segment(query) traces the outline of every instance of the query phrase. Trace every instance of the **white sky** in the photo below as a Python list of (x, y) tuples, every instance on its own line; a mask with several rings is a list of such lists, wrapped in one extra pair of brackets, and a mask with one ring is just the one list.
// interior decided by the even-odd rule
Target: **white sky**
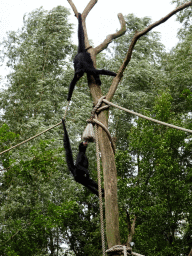
[[(158, 20), (167, 14), (175, 8), (175, 6), (170, 4), (171, 0), (134, 0), (98, 0), (97, 4), (93, 8), (87, 18), (87, 27), (89, 39), (93, 40), (95, 47), (104, 40), (108, 34), (114, 33), (120, 26), (117, 15), (120, 12), (125, 15), (132, 13), (139, 17), (149, 16), (153, 22)], [(71, 10), (70, 22), (77, 25), (77, 20), (74, 15), (67, 0), (56, 0), (52, 1), (48, 0), (0, 0), (0, 43), (6, 35), (6, 31), (15, 30), (22, 27), (23, 21), (23, 15), (30, 12), (35, 9), (43, 6), (44, 9), (49, 10), (61, 4)], [(161, 32), (162, 43), (165, 45), (167, 50), (170, 50), (176, 44), (177, 40), (176, 38), (177, 30), (180, 25), (175, 21), (175, 17), (173, 17), (164, 24), (160, 25), (156, 30)], [(82, 12), (89, 1), (90, 0), (73, 0), (73, 1), (77, 8), (78, 12)], [(72, 40), (77, 44), (77, 34), (75, 29), (75, 33)]]

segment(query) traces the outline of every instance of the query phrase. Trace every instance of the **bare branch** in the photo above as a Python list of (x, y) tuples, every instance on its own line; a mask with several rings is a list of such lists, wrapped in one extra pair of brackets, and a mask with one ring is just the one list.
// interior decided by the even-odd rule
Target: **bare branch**
[(73, 9), (75, 16), (78, 17), (78, 13), (77, 9), (72, 0), (67, 0), (69, 4), (70, 4), (72, 9)]
[(84, 10), (82, 14), (82, 17), (83, 15), (85, 20), (87, 16), (90, 11), (94, 6), (97, 2), (99, 0), (90, 0), (90, 1)]
[(133, 50), (136, 43), (138, 39), (142, 36), (146, 34), (155, 27), (165, 22), (166, 21), (175, 14), (180, 11), (192, 5), (192, 1), (190, 1), (178, 7), (167, 15), (158, 21), (150, 25), (142, 31), (140, 32), (136, 32), (132, 40), (128, 50), (127, 54), (123, 63), (118, 72), (116, 77), (113, 80), (112, 84), (106, 97), (106, 99), (110, 101), (112, 98), (122, 77), (125, 69), (129, 62), (130, 62)]
[(118, 18), (120, 22), (121, 26), (120, 30), (113, 34), (108, 35), (104, 41), (100, 45), (95, 48), (95, 50), (96, 54), (100, 53), (102, 50), (106, 49), (108, 45), (112, 42), (112, 40), (121, 36), (126, 32), (126, 23), (122, 14), (120, 12), (118, 15)]

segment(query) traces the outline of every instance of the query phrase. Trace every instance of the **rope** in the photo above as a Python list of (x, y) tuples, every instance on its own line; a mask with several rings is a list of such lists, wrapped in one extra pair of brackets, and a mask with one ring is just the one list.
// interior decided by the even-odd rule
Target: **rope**
[(127, 250), (130, 254), (132, 249), (129, 247), (122, 245), (116, 245), (112, 247), (105, 251), (108, 253), (113, 252), (123, 252), (124, 254), (124, 256), (127, 256)]
[[(29, 141), (43, 134), (44, 133), (45, 133), (50, 130), (54, 128), (62, 123), (62, 121), (60, 121), (60, 122), (43, 131), (37, 134), (32, 137), (28, 138), (27, 140), (23, 141), (20, 143), (14, 146), (12, 146), (12, 147), (1, 152), (0, 155), (1, 155), (21, 145), (28, 142)], [(67, 118), (66, 117), (68, 108), (70, 101), (69, 101), (66, 107), (65, 113), (63, 119)]]
[[(112, 247), (105, 251), (108, 253), (115, 252), (123, 252), (124, 254), (124, 256), (130, 255), (139, 256), (145, 256), (134, 252), (132, 252), (132, 248), (130, 247), (129, 247), (122, 245), (116, 245)], [(127, 253), (128, 251), (128, 255)]]
[(93, 109), (91, 113), (91, 119), (93, 119), (95, 115), (95, 113), (100, 106), (102, 102), (105, 97), (106, 96), (102, 96), (98, 101), (94, 108)]
[(125, 111), (134, 115), (136, 115), (142, 118), (146, 119), (150, 121), (156, 122), (156, 123), (170, 127), (176, 129), (187, 132), (192, 133), (192, 130), (187, 129), (174, 125), (160, 121), (146, 116), (141, 114), (127, 109), (119, 106), (113, 103), (112, 103), (105, 99), (103, 99), (103, 103), (104, 102), (110, 105)]
[(111, 136), (108, 130), (103, 123), (102, 123), (96, 119), (93, 119), (93, 122), (99, 125), (104, 129), (107, 134), (109, 138), (110, 139), (114, 154), (115, 154), (115, 147)]
[(111, 142), (112, 148), (115, 155), (115, 147), (111, 136), (108, 130), (105, 126), (104, 124), (97, 120), (98, 119), (92, 118), (94, 119), (88, 119), (87, 122), (89, 123), (93, 123), (97, 124), (103, 128), (107, 134)]
[(137, 256), (145, 256), (134, 252), (132, 252), (132, 255)]
[(96, 139), (96, 147), (97, 163), (97, 169), (98, 183), (99, 199), (100, 216), (101, 229), (101, 233), (102, 247), (103, 256), (105, 256), (105, 242), (104, 227), (103, 214), (103, 210), (102, 193), (101, 182), (100, 165), (99, 151), (98, 134), (98, 126), (96, 123), (95, 127)]
[(103, 106), (97, 109), (96, 112), (97, 114), (104, 110), (108, 109), (110, 106), (108, 105), (104, 105), (106, 106)]

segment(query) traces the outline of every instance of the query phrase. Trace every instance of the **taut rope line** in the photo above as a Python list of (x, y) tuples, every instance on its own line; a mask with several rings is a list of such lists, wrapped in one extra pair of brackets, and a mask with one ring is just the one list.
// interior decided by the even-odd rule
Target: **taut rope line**
[[(60, 122), (43, 131), (24, 141), (23, 141), (20, 143), (14, 146), (12, 146), (12, 147), (1, 152), (0, 155), (1, 155), (21, 145), (37, 137), (50, 130), (54, 128), (62, 123), (62, 121), (60, 121)], [(63, 119), (67, 118), (66, 117), (67, 112), (70, 101), (69, 101), (66, 107), (65, 113)]]
[(192, 133), (192, 130), (187, 129), (174, 125), (164, 122), (151, 118), (141, 114), (127, 109), (119, 106), (113, 103), (112, 103), (105, 99), (103, 99), (103, 103), (104, 102), (110, 105), (120, 109), (131, 114), (136, 115), (142, 118), (146, 119), (150, 121), (156, 122), (156, 123), (170, 127), (176, 129), (187, 132)]

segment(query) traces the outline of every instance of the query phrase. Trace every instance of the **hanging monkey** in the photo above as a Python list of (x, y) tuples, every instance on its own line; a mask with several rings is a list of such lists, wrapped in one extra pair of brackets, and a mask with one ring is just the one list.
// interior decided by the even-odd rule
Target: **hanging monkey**
[[(88, 159), (85, 153), (86, 153), (86, 149), (88, 144), (87, 142), (81, 142), (79, 145), (79, 151), (76, 159), (76, 163), (74, 164), (72, 152), (68, 135), (66, 128), (64, 119), (62, 119), (63, 126), (64, 132), (64, 139), (63, 137), (64, 146), (66, 153), (66, 159), (68, 167), (74, 178), (76, 182), (77, 182), (83, 185), (89, 189), (90, 191), (98, 196), (98, 184), (89, 177), (88, 164)], [(102, 196), (104, 196), (104, 190), (102, 190)]]
[(70, 84), (69, 89), (67, 100), (68, 101), (72, 100), (71, 99), (74, 88), (78, 80), (82, 77), (84, 73), (86, 73), (93, 76), (97, 85), (101, 85), (101, 81), (99, 75), (117, 76), (116, 75), (116, 73), (104, 69), (100, 70), (95, 69), (93, 65), (93, 62), (90, 55), (85, 48), (84, 35), (84, 30), (83, 30), (81, 14), (79, 12), (78, 17), (78, 39), (79, 43), (78, 48), (78, 52), (74, 59), (74, 65), (75, 73), (73, 78)]

